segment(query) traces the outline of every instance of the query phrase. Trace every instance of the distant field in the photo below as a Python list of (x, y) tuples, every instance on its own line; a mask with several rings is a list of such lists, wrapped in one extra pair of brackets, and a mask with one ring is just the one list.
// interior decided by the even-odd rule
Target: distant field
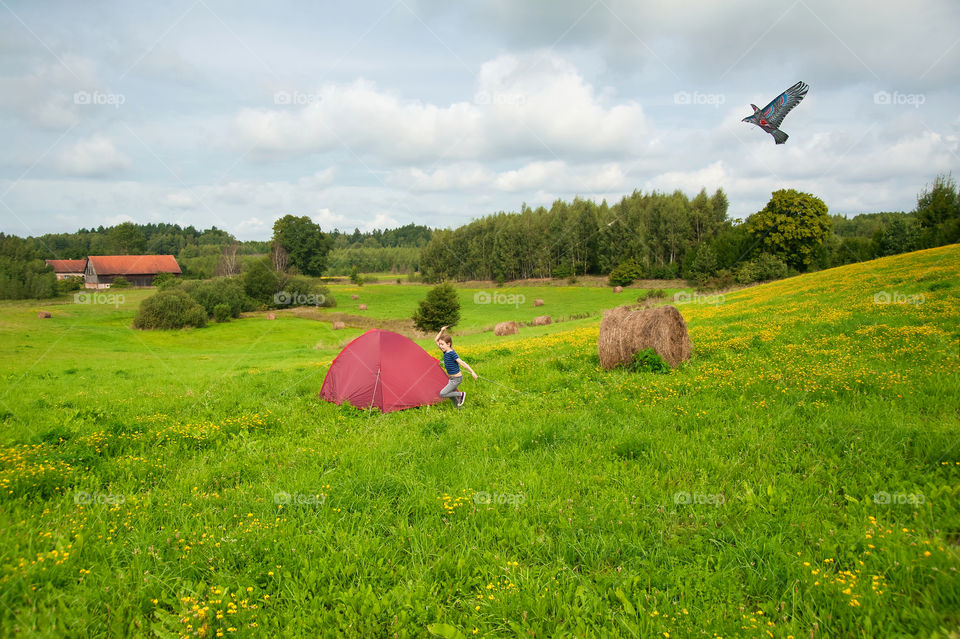
[[(129, 328), (137, 303), (152, 291), (124, 291), (123, 303), (1, 302), (0, 320), (0, 624), (5, 636), (308, 636), (407, 637), (440, 636), (811, 637), (946, 637), (960, 629), (960, 246), (954, 245), (815, 273), (680, 305), (696, 349), (691, 360), (668, 375), (602, 371), (595, 353), (601, 309), (634, 300), (638, 291), (555, 286), (460, 289), (463, 313), (457, 350), (486, 379), (464, 382), (468, 400), (460, 413), (447, 404), (383, 415), (325, 403), (316, 398), (329, 362), (359, 330), (332, 331), (329, 323), (281, 314), (272, 322), (262, 314), (197, 330), (140, 333)], [(426, 286), (332, 285), (339, 312), (389, 319), (409, 317)], [(483, 330), (504, 319), (527, 320), (542, 314), (587, 317), (500, 338)], [(521, 304), (477, 297), (479, 293), (525, 296)]]
[[(627, 289), (620, 293), (614, 293), (612, 288), (568, 286), (468, 287), (457, 285), (463, 315), (461, 321), (455, 328), (454, 333), (470, 333), (493, 329), (496, 323), (506, 321), (530, 322), (535, 316), (548, 315), (557, 320), (583, 316), (599, 316), (604, 309), (623, 304), (634, 304), (642, 289)], [(411, 317), (430, 287), (422, 285), (365, 285), (361, 287), (342, 285), (329, 285), (331, 293), (337, 301), (337, 307), (328, 312), (341, 312), (383, 319)], [(670, 297), (682, 289), (666, 289), (666, 295)], [(535, 307), (536, 299), (543, 299), (543, 306)], [(358, 310), (359, 304), (367, 304), (367, 311)], [(358, 300), (351, 300), (352, 295), (358, 295)]]

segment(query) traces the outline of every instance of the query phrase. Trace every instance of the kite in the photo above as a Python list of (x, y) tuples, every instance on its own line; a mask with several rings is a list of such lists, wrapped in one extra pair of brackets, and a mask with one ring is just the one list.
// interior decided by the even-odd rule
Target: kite
[(776, 145), (783, 144), (789, 136), (778, 128), (788, 113), (804, 99), (810, 86), (801, 81), (790, 87), (761, 110), (756, 105), (750, 104), (754, 111), (753, 115), (746, 117), (741, 121), (756, 125), (774, 137)]

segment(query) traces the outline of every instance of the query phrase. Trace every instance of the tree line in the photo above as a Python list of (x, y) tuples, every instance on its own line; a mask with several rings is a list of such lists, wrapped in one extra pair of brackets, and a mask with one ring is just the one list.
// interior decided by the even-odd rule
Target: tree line
[(420, 255), (420, 267), (425, 281), (495, 280), (499, 282), (528, 278), (573, 278), (583, 274), (624, 276), (627, 281), (638, 278), (685, 278), (698, 284), (718, 286), (772, 279), (792, 273), (821, 269), (960, 241), (960, 193), (951, 175), (940, 175), (919, 194), (914, 211), (863, 214), (850, 218), (829, 214), (826, 204), (819, 197), (787, 188), (774, 193), (764, 208), (742, 221), (728, 219), (728, 198), (721, 188), (710, 195), (703, 188), (693, 199), (678, 190), (671, 193), (635, 191), (612, 205), (577, 198), (570, 202), (557, 200), (550, 208), (522, 206), (519, 212), (491, 214), (453, 230), (437, 230)]

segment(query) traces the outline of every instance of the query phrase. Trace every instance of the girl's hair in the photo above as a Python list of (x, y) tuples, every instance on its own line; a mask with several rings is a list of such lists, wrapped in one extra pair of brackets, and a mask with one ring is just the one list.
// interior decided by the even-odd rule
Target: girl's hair
[(452, 336), (448, 334), (443, 334), (440, 339), (450, 346), (452, 346)]

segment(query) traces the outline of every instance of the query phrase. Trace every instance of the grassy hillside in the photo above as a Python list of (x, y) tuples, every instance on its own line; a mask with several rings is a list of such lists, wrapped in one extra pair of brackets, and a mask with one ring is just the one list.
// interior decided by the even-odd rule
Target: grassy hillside
[[(595, 353), (599, 315), (499, 338), (479, 331), (496, 321), (545, 314), (595, 313), (622, 300), (608, 291), (559, 288), (543, 309), (465, 303), (459, 352), (486, 379), (464, 382), (468, 404), (458, 413), (448, 404), (385, 415), (322, 403), (316, 397), (329, 361), (356, 331), (331, 331), (327, 323), (281, 315), (276, 322), (257, 317), (190, 331), (154, 333), (129, 330), (139, 291), (119, 306), (7, 303), (0, 306), (0, 414), (4, 421), (0, 450), (0, 622), (7, 632), (45, 636), (424, 636), (431, 629), (446, 636), (557, 636), (722, 637), (944, 636), (960, 628), (960, 418), (956, 404), (960, 393), (960, 247), (950, 246), (812, 274), (681, 305), (695, 346), (694, 358), (667, 376), (601, 370)], [(407, 317), (425, 288), (363, 286), (372, 313)], [(339, 287), (340, 309), (350, 304), (347, 287)]]

